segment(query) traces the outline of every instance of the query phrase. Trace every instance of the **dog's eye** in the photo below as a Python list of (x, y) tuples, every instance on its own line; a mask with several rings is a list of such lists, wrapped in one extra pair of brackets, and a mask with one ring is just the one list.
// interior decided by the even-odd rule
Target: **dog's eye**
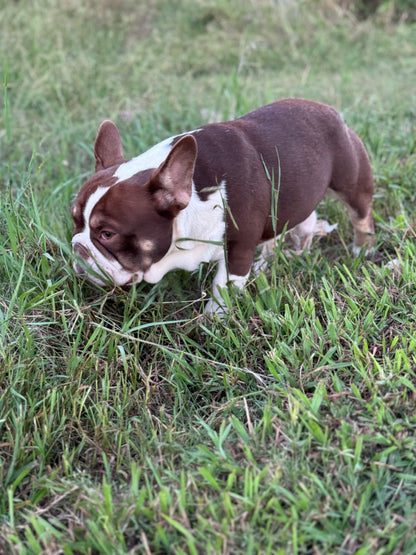
[(112, 238), (115, 234), (113, 232), (107, 231), (102, 231), (101, 234), (101, 238), (105, 240), (108, 240)]

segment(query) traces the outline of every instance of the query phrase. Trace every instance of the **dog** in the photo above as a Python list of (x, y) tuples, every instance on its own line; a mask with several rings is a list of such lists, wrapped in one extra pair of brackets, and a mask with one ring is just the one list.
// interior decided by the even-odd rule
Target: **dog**
[(373, 173), (368, 154), (361, 140), (346, 124), (334, 109), (324, 104), (301, 99), (284, 99), (259, 108), (235, 120), (205, 125), (195, 130), (166, 139), (135, 158), (125, 161), (120, 135), (116, 125), (107, 119), (100, 125), (94, 145), (95, 173), (82, 186), (71, 209), (74, 226), (72, 246), (79, 260), (73, 265), (78, 274), (88, 273), (89, 280), (98, 284), (112, 283), (120, 287), (143, 281), (153, 284), (160, 281), (167, 272), (175, 269), (196, 270), (202, 262), (217, 262), (217, 271), (213, 281), (213, 298), (206, 304), (205, 311), (211, 313), (221, 310), (223, 303), (220, 291), (230, 283), (242, 290), (250, 273), (258, 245), (269, 244), (284, 231), (292, 230), (301, 250), (309, 245), (313, 235), (325, 233), (332, 229), (326, 222), (316, 221), (315, 208), (327, 193), (346, 205), (354, 232), (354, 252), (372, 248), (374, 243), (374, 225), (372, 213), (374, 186)]

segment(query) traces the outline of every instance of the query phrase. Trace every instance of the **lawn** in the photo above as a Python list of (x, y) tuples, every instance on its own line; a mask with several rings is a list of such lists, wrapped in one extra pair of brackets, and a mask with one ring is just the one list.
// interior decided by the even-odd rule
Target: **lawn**
[[(3, 99), (0, 130), (0, 554), (185, 554), (416, 554), (416, 18), (411, 2), (370, 2), (358, 9), (353, 2), (322, 0), (64, 0), (25, 0), (0, 3), (0, 43)], [(112, 118), (120, 128), (126, 156), (133, 157), (166, 137), (212, 121), (236, 117), (267, 102), (294, 95), (332, 104), (364, 141), (370, 155), (376, 182), (374, 208), (378, 244), (373, 257), (351, 256), (352, 231), (343, 207), (328, 198), (320, 205), (318, 213), (339, 227), (327, 237), (315, 241), (307, 254), (290, 258), (279, 248), (266, 271), (251, 277), (243, 295), (226, 295), (229, 312), (224, 321), (201, 319), (201, 308), (209, 294), (214, 268), (204, 267), (194, 273), (172, 272), (156, 285), (139, 284), (127, 292), (104, 290), (78, 278), (72, 270), (70, 205), (83, 181), (93, 171), (93, 142), (100, 121)]]

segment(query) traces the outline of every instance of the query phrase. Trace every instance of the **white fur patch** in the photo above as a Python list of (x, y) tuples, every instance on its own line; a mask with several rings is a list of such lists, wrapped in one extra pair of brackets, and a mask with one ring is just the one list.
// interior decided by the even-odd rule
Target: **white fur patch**
[(84, 227), (84, 231), (89, 230), (89, 224), (91, 215), (94, 208), (101, 198), (106, 194), (110, 187), (98, 187), (96, 191), (90, 196), (84, 208), (83, 216), (85, 225)]
[(153, 168), (157, 168), (168, 156), (172, 148), (173, 141), (179, 137), (189, 134), (194, 134), (201, 130), (198, 129), (193, 131), (185, 132), (178, 135), (172, 136), (155, 145), (143, 153), (120, 165), (113, 175), (118, 178), (117, 183), (130, 178), (137, 173), (141, 171)]
[(153, 283), (160, 281), (167, 272), (176, 269), (183, 269), (189, 271), (197, 269), (202, 262), (219, 261), (224, 260), (224, 247), (223, 243), (225, 231), (225, 217), (224, 213), (225, 191), (225, 182), (221, 182), (219, 190), (212, 193), (206, 201), (202, 201), (197, 194), (193, 184), (193, 193), (189, 204), (175, 219), (173, 229), (173, 239), (169, 251), (162, 259), (151, 266), (145, 273), (143, 278), (146, 282)]
[(221, 294), (221, 289), (226, 287), (228, 283), (240, 290), (243, 290), (248, 278), (250, 274), (250, 270), (245, 276), (239, 276), (232, 274), (228, 274), (225, 259), (218, 262), (218, 270), (213, 283), (213, 296), (204, 307), (204, 314), (213, 315), (215, 314), (221, 318), (226, 314), (227, 308), (225, 305), (224, 300)]
[(143, 240), (139, 240), (139, 245), (141, 249), (145, 252), (150, 252), (154, 249), (155, 245), (155, 244), (152, 240), (148, 239), (141, 239)]
[(315, 210), (305, 220), (287, 232), (293, 243), (293, 252), (298, 255), (310, 248), (314, 236), (324, 236), (337, 228), (337, 224), (330, 224), (325, 220), (318, 220)]
[(175, 137), (169, 137), (138, 156), (120, 165), (113, 175), (118, 178), (117, 183), (129, 179), (138, 172), (152, 168), (156, 168), (166, 159), (172, 148), (172, 142)]
[[(337, 228), (337, 224), (330, 224), (325, 220), (319, 220), (314, 210), (306, 219), (298, 224), (293, 228), (286, 232), (285, 240), (289, 239), (289, 250), (284, 251), (286, 256), (290, 257), (294, 254), (299, 255), (310, 248), (314, 236), (324, 236), (331, 232)], [(263, 243), (260, 254), (253, 266), (254, 273), (258, 273), (266, 269), (270, 258), (272, 256), (280, 238), (280, 235), (275, 238), (269, 240)]]

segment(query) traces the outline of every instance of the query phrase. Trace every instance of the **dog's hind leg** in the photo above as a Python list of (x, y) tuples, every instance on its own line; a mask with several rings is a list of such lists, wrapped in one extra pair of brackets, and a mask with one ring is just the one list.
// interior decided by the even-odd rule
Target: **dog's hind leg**
[(374, 222), (372, 214), (372, 196), (364, 195), (356, 197), (353, 199), (346, 197), (342, 194), (331, 191), (329, 195), (339, 200), (346, 206), (350, 220), (353, 226), (354, 234), (353, 254), (357, 256), (364, 247), (366, 255), (371, 253), (375, 245), (374, 226)]
[(361, 249), (365, 248), (365, 254), (368, 255), (373, 251), (375, 246), (374, 223), (373, 217), (371, 211), (371, 204), (370, 208), (364, 216), (360, 216), (353, 208), (349, 208), (349, 214), (354, 230), (354, 238), (353, 253), (356, 257), (360, 253)]
[[(285, 233), (284, 239), (287, 244), (288, 248), (283, 251), (287, 257), (294, 255), (300, 255), (309, 249), (311, 245), (314, 236), (324, 236), (336, 229), (337, 224), (330, 225), (326, 220), (319, 220), (314, 210), (307, 218)], [(268, 263), (273, 255), (277, 246), (280, 236), (279, 236), (263, 243), (261, 247), (259, 255), (253, 266), (255, 273), (258, 273), (266, 268)]]
[[(355, 156), (349, 160), (349, 165), (348, 169), (344, 168), (344, 173), (342, 176), (338, 175), (337, 183), (333, 183), (328, 191), (329, 195), (338, 199), (346, 206), (354, 231), (354, 239), (353, 252), (356, 256), (360, 253), (361, 249), (366, 248), (366, 254), (372, 253), (375, 245), (374, 224), (372, 212), (372, 200), (374, 192), (374, 183), (372, 170), (368, 155), (362, 142), (355, 133), (349, 130), (349, 138), (352, 145)], [(342, 185), (338, 186), (341, 181)]]
[(293, 244), (293, 249), (291, 249), (294, 254), (299, 255), (310, 248), (314, 236), (325, 236), (336, 228), (337, 224), (330, 225), (326, 220), (318, 220), (315, 210), (305, 220), (287, 232), (287, 235), (291, 240)]

